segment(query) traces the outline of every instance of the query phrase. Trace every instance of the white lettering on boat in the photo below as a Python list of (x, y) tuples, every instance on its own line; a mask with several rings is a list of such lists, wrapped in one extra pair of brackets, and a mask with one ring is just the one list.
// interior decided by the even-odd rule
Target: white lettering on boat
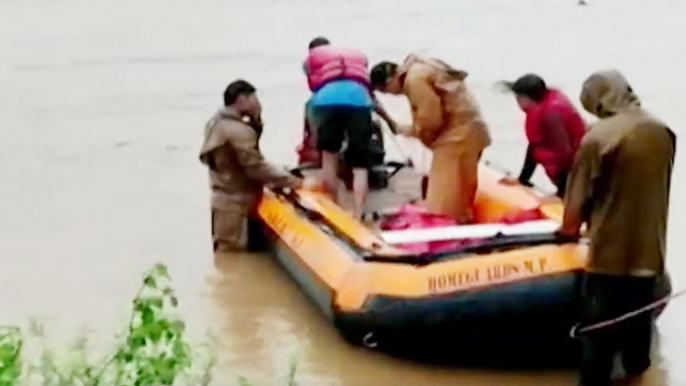
[(474, 285), (481, 285), (492, 284), (511, 281), (529, 277), (538, 276), (546, 272), (547, 262), (547, 258), (539, 258), (537, 259), (529, 259), (511, 263), (481, 266), (475, 268), (454, 272), (430, 276), (428, 279), (428, 289), (430, 293), (441, 293), (456, 290)]

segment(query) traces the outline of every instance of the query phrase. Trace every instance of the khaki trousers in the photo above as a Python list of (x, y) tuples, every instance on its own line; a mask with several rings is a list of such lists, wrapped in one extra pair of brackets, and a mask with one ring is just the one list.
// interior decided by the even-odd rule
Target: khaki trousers
[(446, 145), (433, 150), (433, 157), (429, 177), (425, 205), (429, 211), (450, 217), (461, 223), (470, 223), (473, 218), (473, 205), (476, 195), (478, 183), (478, 164), (481, 154), (480, 150), (466, 150), (462, 147), (453, 145)]

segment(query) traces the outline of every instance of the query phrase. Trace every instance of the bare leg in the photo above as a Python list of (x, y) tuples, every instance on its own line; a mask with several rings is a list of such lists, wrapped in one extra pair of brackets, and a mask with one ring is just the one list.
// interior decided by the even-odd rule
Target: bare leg
[(368, 170), (364, 168), (353, 168), (353, 177), (354, 211), (354, 215), (357, 219), (361, 218), (368, 191)]
[(321, 151), (322, 157), (322, 177), (325, 187), (326, 191), (330, 194), (335, 202), (337, 202), (338, 190), (338, 180), (337, 176), (338, 160), (338, 154), (326, 151)]

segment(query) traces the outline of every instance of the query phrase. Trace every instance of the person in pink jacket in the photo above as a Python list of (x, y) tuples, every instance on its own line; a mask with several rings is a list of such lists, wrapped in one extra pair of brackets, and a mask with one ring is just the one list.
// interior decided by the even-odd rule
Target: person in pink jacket
[(317, 38), (310, 43), (308, 56), (304, 64), (304, 69), (312, 95), (308, 103), (308, 120), (316, 136), (317, 150), (321, 152), (321, 158), (323, 178), (328, 192), (336, 198), (338, 183), (337, 174), (339, 153), (346, 138), (347, 146), (344, 155), (345, 163), (353, 169), (354, 216), (361, 217), (368, 190), (368, 168), (370, 164), (370, 154), (369, 150), (372, 134), (372, 113), (374, 103), (371, 97), (367, 58), (360, 50), (333, 46), (324, 38)]

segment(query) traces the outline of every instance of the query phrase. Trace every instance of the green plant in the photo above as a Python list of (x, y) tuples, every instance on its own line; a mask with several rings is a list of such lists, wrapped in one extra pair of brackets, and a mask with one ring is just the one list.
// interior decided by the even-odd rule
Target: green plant
[(21, 357), (24, 344), (21, 330), (15, 326), (0, 330), (0, 386), (16, 386), (20, 384), (41, 384), (45, 386), (115, 386), (208, 385), (211, 380), (211, 371), (215, 361), (212, 342), (193, 347), (187, 343), (184, 336), (186, 326), (177, 313), (178, 301), (171, 286), (167, 268), (163, 265), (158, 265), (144, 274), (143, 283), (133, 302), (133, 310), (129, 324), (113, 354), (93, 364), (89, 358), (87, 339), (81, 336), (68, 351), (66, 357), (61, 359), (45, 344), (45, 336), (41, 325), (33, 322), (30, 328), (31, 334), (43, 343), (37, 362), (22, 365)]
[[(192, 346), (185, 340), (185, 324), (178, 314), (178, 301), (170, 284), (170, 276), (165, 265), (157, 265), (144, 274), (143, 282), (133, 301), (133, 308), (130, 320), (113, 353), (98, 361), (92, 362), (86, 335), (80, 336), (62, 357), (48, 346), (45, 332), (41, 323), (31, 322), (26, 335), (17, 327), (0, 328), (0, 386), (40, 385), (45, 386), (208, 386), (212, 379), (212, 371), (216, 361), (213, 336), (203, 344)], [(287, 386), (296, 386), (297, 358), (293, 357), (287, 379)], [(24, 335), (36, 338), (40, 355), (30, 355)], [(245, 377), (238, 377), (238, 386), (252, 386)], [(25, 356), (36, 357), (34, 361), (21, 360)]]
[(169, 284), (169, 275), (165, 266), (159, 265), (146, 274), (143, 285), (134, 301), (134, 309), (125, 340), (112, 360), (116, 384), (121, 386), (158, 385), (172, 385), (179, 374), (191, 365), (191, 348), (183, 339), (185, 325), (174, 312), (179, 303)]
[(16, 381), (21, 375), (22, 367), (20, 356), (23, 343), (21, 332), (18, 328), (13, 327), (0, 328), (0, 386), (11, 386), (15, 385)]
[(288, 381), (288, 386), (298, 386), (298, 385), (295, 379), (298, 367), (298, 354), (296, 353), (291, 359), (289, 368)]

